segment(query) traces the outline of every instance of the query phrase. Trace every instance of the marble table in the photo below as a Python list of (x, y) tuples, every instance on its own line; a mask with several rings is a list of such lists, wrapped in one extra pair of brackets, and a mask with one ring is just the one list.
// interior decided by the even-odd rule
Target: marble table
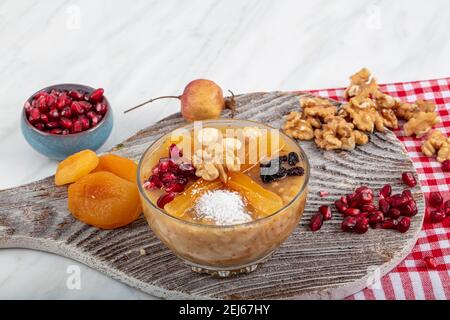
[[(388, 82), (445, 77), (450, 74), (450, 45), (448, 33), (450, 29), (450, 3), (446, 0), (415, 1), (410, 0), (380, 1), (343, 0), (339, 1), (206, 0), (124, 1), (117, 0), (29, 1), (0, 0), (0, 100), (0, 188), (8, 188), (42, 178), (53, 173), (57, 163), (42, 156), (29, 147), (21, 135), (18, 123), (22, 104), (31, 93), (50, 84), (72, 82), (104, 87), (114, 109), (116, 123), (112, 135), (100, 151), (106, 150), (139, 130), (178, 110), (179, 102), (170, 100), (160, 101), (125, 116), (121, 111), (148, 98), (164, 94), (180, 94), (186, 82), (199, 77), (212, 79), (224, 88), (239, 93), (259, 91), (309, 89), (346, 86), (348, 75), (364, 65), (373, 70), (380, 82)], [(57, 299), (154, 299), (148, 295), (120, 283), (76, 262), (50, 254), (21, 249), (1, 249), (0, 254), (0, 298)], [(79, 276), (80, 286), (73, 284), (74, 276)]]

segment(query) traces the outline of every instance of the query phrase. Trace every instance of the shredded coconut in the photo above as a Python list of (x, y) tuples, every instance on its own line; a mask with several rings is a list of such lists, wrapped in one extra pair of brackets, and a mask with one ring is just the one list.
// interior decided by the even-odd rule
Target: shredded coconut
[(206, 219), (214, 221), (218, 225), (232, 225), (247, 222), (252, 220), (245, 207), (245, 204), (242, 198), (238, 193), (225, 190), (217, 190), (213, 191), (207, 192), (196, 201), (195, 210), (198, 218)]

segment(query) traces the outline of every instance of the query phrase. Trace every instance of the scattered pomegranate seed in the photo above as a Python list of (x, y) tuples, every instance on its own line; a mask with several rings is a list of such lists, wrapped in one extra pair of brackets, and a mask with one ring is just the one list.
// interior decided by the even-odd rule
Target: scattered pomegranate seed
[(345, 217), (341, 225), (341, 227), (344, 232), (348, 232), (353, 231), (357, 223), (357, 221), (356, 217), (350, 216), (346, 216), (348, 217)]
[(404, 233), (408, 231), (410, 227), (410, 225), (411, 219), (408, 217), (404, 217), (398, 222), (397, 226), (397, 230), (402, 233)]
[(329, 192), (325, 191), (321, 191), (323, 190), (319, 191), (319, 196), (323, 198), (323, 197), (327, 197), (329, 194)]
[(447, 200), (444, 204), (444, 211), (446, 214), (446, 216), (450, 216), (450, 200)]
[(416, 186), (417, 183), (415, 178), (412, 172), (406, 172), (402, 173), (402, 180), (407, 186), (411, 188), (415, 186)]
[(450, 160), (446, 160), (442, 162), (442, 170), (445, 172), (450, 172)]
[(387, 218), (381, 222), (381, 228), (384, 229), (396, 229), (397, 227), (398, 221), (390, 218)]
[(158, 198), (157, 203), (158, 207), (163, 208), (164, 208), (165, 205), (173, 200), (176, 194), (172, 192), (171, 193), (167, 193), (162, 195)]
[(332, 213), (330, 207), (326, 205), (323, 205), (319, 207), (319, 212), (322, 214), (323, 220), (330, 220), (332, 217)]
[(407, 204), (403, 206), (401, 210), (401, 214), (405, 216), (411, 217), (417, 214), (418, 210), (417, 209), (416, 202), (413, 200), (412, 200), (407, 203)]
[(435, 211), (431, 211), (430, 216), (430, 221), (433, 223), (437, 223), (442, 222), (445, 218), (446, 217), (445, 213), (441, 210), (433, 210)]
[(91, 102), (95, 103), (99, 102), (103, 99), (104, 89), (100, 88), (95, 90), (90, 94), (89, 99)]
[(382, 213), (386, 214), (389, 210), (390, 209), (390, 205), (388, 201), (386, 199), (382, 198), (379, 201), (379, 209)]
[(359, 187), (355, 190), (356, 195), (357, 194), (364, 192), (367, 192), (373, 195), (373, 190), (369, 188), (366, 186), (361, 186)]
[(355, 208), (348, 208), (346, 211), (345, 209), (344, 216), (357, 216), (359, 215), (361, 211), (359, 209)]
[(358, 204), (357, 198), (355, 193), (350, 194), (346, 195), (346, 204), (351, 207), (355, 208), (359, 205)]
[(411, 190), (407, 189), (405, 189), (402, 193), (402, 195), (408, 199), (408, 201), (414, 200), (414, 198), (413, 198)]
[(377, 207), (373, 204), (364, 204), (359, 206), (360, 210), (364, 212), (372, 212), (377, 210)]
[(401, 211), (399, 209), (395, 208), (391, 208), (388, 213), (387, 215), (391, 218), (394, 219), (398, 219), (401, 215)]
[(392, 188), (390, 184), (387, 184), (385, 185), (381, 188), (379, 193), (380, 197), (382, 197), (386, 198), (390, 196), (392, 192)]
[(373, 200), (373, 193), (367, 191), (363, 191), (358, 194), (358, 202), (361, 204), (370, 204)]
[(323, 223), (323, 217), (321, 213), (315, 213), (311, 218), (310, 223), (310, 227), (311, 231), (316, 231), (320, 229)]
[(343, 203), (339, 200), (336, 200), (335, 202), (335, 206), (338, 212), (343, 213), (349, 208)]
[(396, 194), (388, 198), (389, 204), (390, 202), (391, 207), (396, 208), (398, 208), (404, 206), (409, 201), (407, 197), (401, 194)]
[(429, 196), (429, 203), (432, 207), (437, 208), (439, 208), (442, 204), (443, 203), (443, 199), (440, 193), (441, 192), (434, 191), (436, 192), (431, 192)]
[(184, 189), (184, 185), (180, 183), (173, 183), (169, 185), (165, 188), (166, 193), (167, 192), (182, 192)]
[(360, 217), (359, 220), (357, 217), (357, 222), (355, 226), (354, 231), (359, 234), (363, 234), (367, 232), (369, 227), (369, 223), (367, 218)]
[(381, 223), (384, 219), (384, 217), (383, 212), (379, 211), (376, 211), (369, 215), (369, 223), (371, 227), (375, 227), (377, 224)]
[(423, 258), (425, 259), (423, 259), (427, 267), (427, 268), (431, 269), (435, 269), (437, 268), (437, 264), (433, 257), (429, 256), (425, 257)]

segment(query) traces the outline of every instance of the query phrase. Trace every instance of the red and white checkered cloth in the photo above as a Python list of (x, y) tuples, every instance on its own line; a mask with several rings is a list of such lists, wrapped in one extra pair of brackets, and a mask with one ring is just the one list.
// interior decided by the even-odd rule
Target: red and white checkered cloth
[[(382, 278), (380, 282), (349, 297), (347, 299), (367, 300), (372, 299), (450, 299), (450, 218), (446, 218), (442, 223), (431, 224), (426, 216), (423, 227), (413, 251), (393, 270)], [(419, 99), (433, 100), (436, 104), (442, 122), (434, 128), (450, 135), (450, 78), (442, 79), (399, 83), (380, 85), (380, 90), (404, 101), (413, 102)], [(394, 131), (397, 136), (404, 144), (411, 158), (418, 173), (422, 190), (427, 198), (430, 191), (440, 191), (445, 200), (450, 199), (450, 172), (442, 172), (440, 163), (434, 158), (423, 155), (420, 150), (422, 139), (404, 136), (402, 128)], [(313, 90), (312, 93), (340, 101), (344, 101), (343, 96), (344, 88), (335, 89)], [(435, 270), (427, 269), (423, 258), (427, 256), (433, 256), (438, 265)]]

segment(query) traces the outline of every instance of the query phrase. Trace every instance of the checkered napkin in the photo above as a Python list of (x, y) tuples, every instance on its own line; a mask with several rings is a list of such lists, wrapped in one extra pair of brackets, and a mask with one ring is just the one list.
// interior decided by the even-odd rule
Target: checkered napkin
[[(400, 264), (377, 283), (347, 298), (352, 300), (387, 299), (439, 299), (446, 300), (450, 299), (450, 218), (446, 218), (443, 223), (431, 224), (428, 220), (426, 215), (423, 228), (416, 244), (412, 251)], [(419, 99), (431, 100), (435, 102), (442, 122), (434, 128), (450, 135), (450, 78), (442, 79), (399, 83), (380, 85), (380, 90), (404, 101), (413, 102)], [(402, 129), (393, 131), (405, 146), (418, 174), (422, 190), (427, 198), (430, 191), (440, 191), (445, 200), (450, 199), (450, 172), (442, 172), (440, 163), (434, 158), (425, 156), (421, 152), (421, 139), (404, 136)], [(340, 101), (344, 101), (343, 96), (344, 89), (338, 89), (313, 90), (312, 93)], [(438, 266), (435, 270), (426, 268), (423, 258), (428, 256), (433, 256)]]

